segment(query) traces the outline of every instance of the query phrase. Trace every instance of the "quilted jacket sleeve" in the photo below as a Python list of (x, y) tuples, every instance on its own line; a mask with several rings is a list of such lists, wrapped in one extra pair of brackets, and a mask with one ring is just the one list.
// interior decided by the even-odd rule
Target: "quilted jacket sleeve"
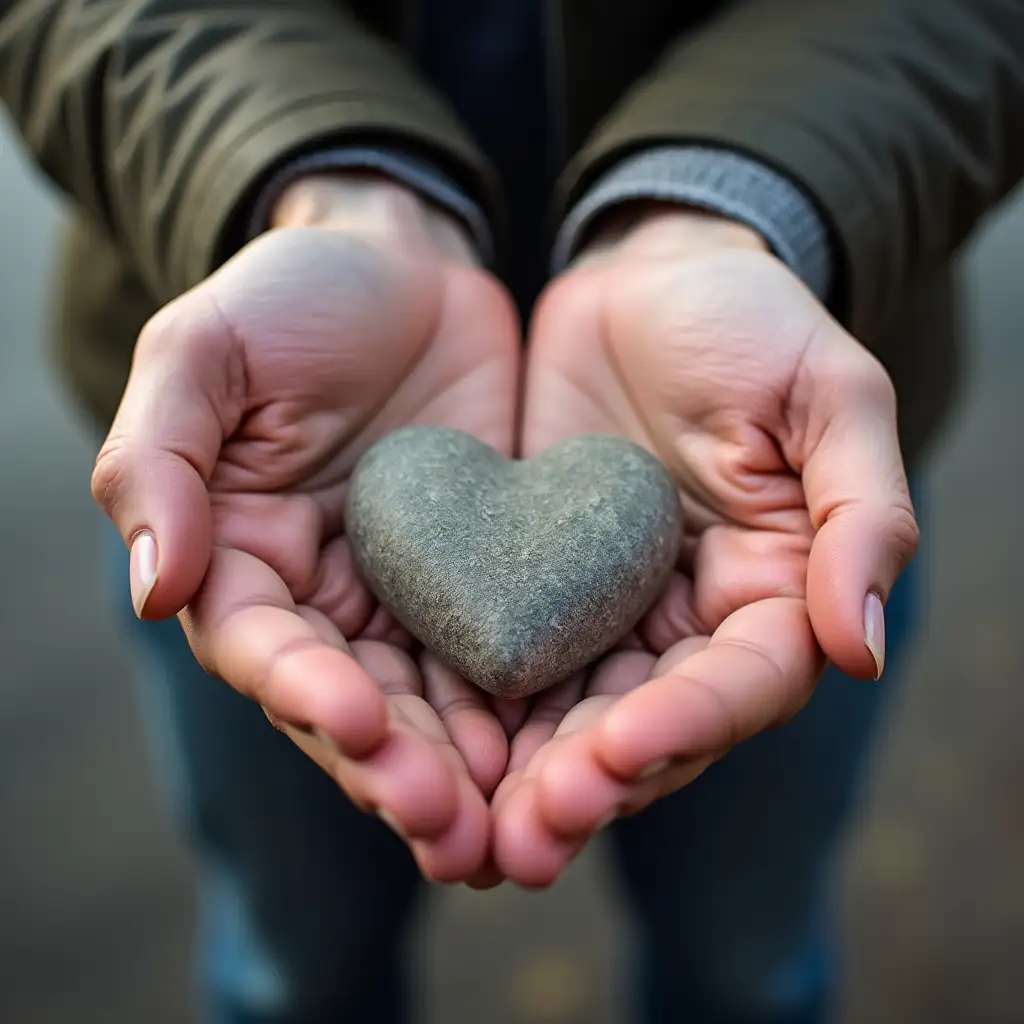
[(327, 145), (353, 142), (400, 146), (404, 151), (425, 154), (487, 210), (494, 201), (493, 179), (484, 161), (444, 103), (415, 77), (396, 51), (328, 0), (0, 0), (0, 93), (42, 170), (111, 234), (133, 262), (155, 298), (166, 301), (203, 279), (245, 236), (241, 215), (262, 181), (285, 159)]
[(815, 201), (830, 229), (839, 263), (833, 306), (862, 338), (884, 329), (912, 287), (947, 260), (979, 219), (1024, 175), (1024, 0), (737, 0), (669, 49), (659, 67), (632, 90), (584, 147), (565, 178), (564, 202), (569, 208), (599, 175), (628, 154), (659, 144), (696, 142), (745, 154), (785, 174)]

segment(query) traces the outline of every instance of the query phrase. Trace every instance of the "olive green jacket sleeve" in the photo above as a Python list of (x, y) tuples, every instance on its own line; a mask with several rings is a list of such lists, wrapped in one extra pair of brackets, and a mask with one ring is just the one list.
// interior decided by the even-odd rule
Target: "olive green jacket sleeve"
[(731, 148), (767, 163), (805, 189), (830, 226), (841, 267), (832, 306), (866, 340), (885, 328), (914, 284), (947, 260), (980, 217), (1009, 191), (1024, 173), (1024, 0), (747, 0), (733, 4), (670, 48), (655, 71), (630, 92), (593, 135), (572, 164), (564, 181), (563, 203), (570, 206), (606, 167), (630, 152), (658, 143), (687, 141)]
[(236, 223), (260, 183), (279, 162), (307, 149), (355, 139), (425, 152), (488, 209), (494, 193), (490, 172), (448, 108), (414, 76), (395, 51), (329, 0), (25, 0), (0, 2), (0, 95), (45, 174), (108, 230), (130, 257), (156, 300), (165, 301), (202, 280), (243, 238), (244, 225)]

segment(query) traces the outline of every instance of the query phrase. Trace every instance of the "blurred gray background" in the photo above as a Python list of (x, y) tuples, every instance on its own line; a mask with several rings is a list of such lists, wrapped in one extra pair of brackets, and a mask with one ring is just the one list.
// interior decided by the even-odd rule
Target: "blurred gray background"
[[(188, 965), (193, 899), (188, 861), (158, 796), (141, 733), (130, 668), (98, 595), (98, 519), (87, 490), (94, 446), (69, 411), (47, 367), (48, 271), (60, 204), (27, 170), (19, 147), (0, 122), (0, 929), (0, 1023), (14, 1024), (175, 1024), (190, 1021)], [(1018, 200), (980, 234), (967, 257), (974, 345), (967, 400), (928, 476), (930, 615), (877, 760), (867, 806), (850, 847), (844, 887), (847, 970), (844, 1024), (1017, 1024), (1024, 1022), (1024, 742), (1024, 629), (1024, 545), (1021, 540), (1024, 349), (1024, 201)], [(551, 894), (445, 892), (422, 935), (426, 1020), (448, 1024), (526, 1022), (604, 1024), (623, 1019), (612, 998), (613, 941), (620, 924), (598, 851), (586, 855)]]

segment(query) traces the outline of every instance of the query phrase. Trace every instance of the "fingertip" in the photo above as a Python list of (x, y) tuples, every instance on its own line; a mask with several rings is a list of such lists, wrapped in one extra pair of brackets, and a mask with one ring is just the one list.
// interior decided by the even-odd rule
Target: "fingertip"
[(411, 841), (410, 845), (422, 873), (430, 880), (444, 884), (465, 881), (478, 875), (488, 861), (490, 835), (488, 809), (480, 793), (469, 779), (463, 778), (458, 783), (458, 802), (452, 825), (437, 839)]
[(341, 753), (350, 758), (357, 760), (365, 758), (374, 752), (386, 738), (388, 729), (388, 715), (386, 699), (368, 677), (357, 684), (340, 687), (323, 702), (322, 710), (314, 711), (316, 725), (334, 744)]
[(488, 797), (500, 782), (508, 763), (509, 745), (508, 737), (500, 721), (491, 710), (484, 693), (460, 676), (434, 656), (426, 652), (421, 658), (424, 698), (439, 718), (449, 738), (461, 757), (471, 778)]
[(201, 586), (209, 566), (213, 533), (210, 500), (205, 481), (187, 460), (169, 452), (138, 450), (123, 443), (109, 443), (97, 460), (92, 479), (93, 497), (118, 529), (130, 551), (129, 585), (133, 607), (140, 619), (159, 620), (174, 616), (192, 600)]
[(652, 765), (666, 756), (664, 750), (669, 746), (674, 724), (661, 717), (651, 719), (648, 709), (652, 696), (657, 697), (652, 691), (665, 689), (664, 676), (647, 682), (642, 690), (629, 695), (610, 709), (597, 726), (595, 738), (595, 758), (609, 776), (624, 783), (641, 778)]
[(512, 739), (519, 731), (526, 720), (530, 710), (531, 702), (529, 698), (504, 698), (496, 696), (490, 696), (489, 701), (496, 717), (501, 724), (508, 738)]
[(480, 868), (465, 879), (466, 885), (470, 888), (481, 892), (493, 889), (500, 885), (506, 880), (492, 860), (487, 859)]
[[(453, 771), (432, 745), (412, 727), (401, 726), (389, 729), (385, 741), (372, 753), (361, 760), (344, 756), (336, 757), (329, 769), (335, 780), (360, 806), (372, 810), (409, 844), (420, 843), (428, 846), (443, 839), (456, 823), (460, 808), (460, 787)], [(484, 799), (477, 794), (482, 805)]]
[(881, 541), (850, 516), (830, 520), (820, 530), (811, 549), (807, 572), (807, 611), (816, 639), (829, 661), (845, 674), (856, 679), (878, 680), (884, 668), (885, 654), (884, 604), (888, 589), (902, 568), (884, 556), (879, 564), (878, 548)]
[(386, 700), (372, 679), (348, 653), (323, 644), (293, 655), (282, 669), (273, 689), (265, 699), (272, 712), (286, 721), (301, 723), (320, 732), (341, 755), (354, 760), (365, 759), (377, 750), (388, 736), (388, 713)]
[(572, 843), (561, 840), (551, 834), (542, 823), (536, 807), (534, 788), (527, 783), (509, 796), (495, 822), (493, 835), (495, 863), (501, 874), (522, 887), (533, 889), (543, 889), (553, 884), (561, 873), (583, 846), (584, 842)]
[(477, 785), (484, 796), (489, 798), (495, 791), (503, 777), (509, 761), (509, 743), (502, 725), (483, 710), (466, 713), (472, 716), (473, 721), (467, 724), (467, 728), (453, 732), (452, 739), (463, 758), (472, 781)]
[(536, 799), (538, 812), (545, 825), (553, 834), (567, 840), (584, 838), (596, 830), (610, 814), (615, 814), (618, 803), (626, 794), (628, 786), (611, 777), (590, 751), (578, 745), (573, 749), (566, 749), (553, 756), (538, 775), (536, 782)]

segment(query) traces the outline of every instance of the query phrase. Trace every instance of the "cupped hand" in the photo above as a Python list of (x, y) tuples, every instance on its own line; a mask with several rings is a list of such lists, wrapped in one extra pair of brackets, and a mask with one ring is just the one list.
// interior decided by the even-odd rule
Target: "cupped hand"
[(853, 677), (878, 678), (884, 663), (884, 600), (917, 544), (917, 529), (898, 443), (894, 388), (879, 362), (845, 331), (753, 231), (732, 222), (693, 212), (655, 207), (602, 237), (543, 296), (531, 329), (522, 430), (522, 453), (526, 458), (568, 436), (590, 432), (623, 434), (657, 454), (679, 483), (686, 519), (682, 559), (662, 600), (626, 642), (591, 673), (544, 696), (513, 742), (508, 772), (493, 801), (496, 863), (505, 875), (525, 885), (548, 885), (597, 829), (690, 782), (734, 745), (793, 716), (809, 700), (827, 658)]
[(477, 265), (470, 245), (455, 224), (399, 187), (373, 177), (311, 178), (292, 187), (274, 208), (275, 229), (256, 240), (205, 281), (166, 307), (147, 325), (138, 342), (123, 402), (95, 466), (93, 492), (131, 547), (131, 587), (137, 614), (151, 620), (178, 614), (201, 665), (264, 707), (270, 719), (331, 775), (359, 806), (377, 813), (406, 838), (425, 874), (446, 881), (472, 876), (486, 856), (489, 836), (487, 798), (505, 769), (508, 740), (484, 697), (427, 656), (414, 661), (406, 634), (380, 609), (357, 577), (346, 538), (343, 510), (346, 482), (361, 453), (379, 436), (406, 424), (440, 424), (465, 430), (505, 453), (512, 451), (518, 376), (518, 326), (512, 305), (501, 287)]

